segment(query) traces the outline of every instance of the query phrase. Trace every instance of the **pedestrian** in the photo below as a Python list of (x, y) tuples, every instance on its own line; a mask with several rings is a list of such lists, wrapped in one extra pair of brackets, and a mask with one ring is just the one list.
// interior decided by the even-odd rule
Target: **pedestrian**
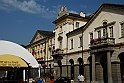
[(50, 83), (54, 83), (54, 78), (53, 74), (51, 74), (50, 79)]
[(124, 83), (124, 75), (122, 78), (122, 83)]
[(80, 83), (84, 83), (85, 78), (84, 77), (82, 74), (80, 77)]
[(74, 83), (74, 75), (72, 73), (71, 78), (71, 83)]
[(77, 78), (78, 79), (78, 83), (80, 83), (80, 73)]
[(38, 83), (42, 83), (42, 80), (41, 82), (40, 77), (37, 82)]
[(44, 75), (42, 78), (42, 83), (45, 83), (46, 82), (45, 77)]
[(74, 75), (72, 74), (71, 76), (71, 80), (74, 80)]

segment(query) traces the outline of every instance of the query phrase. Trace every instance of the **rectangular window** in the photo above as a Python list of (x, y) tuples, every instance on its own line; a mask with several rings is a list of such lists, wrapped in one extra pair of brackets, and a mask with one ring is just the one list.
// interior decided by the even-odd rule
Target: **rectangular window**
[(93, 39), (93, 33), (90, 33), (90, 40)]
[(76, 22), (76, 28), (79, 28), (79, 22)]
[(124, 37), (124, 23), (121, 23), (121, 37)]
[(110, 38), (113, 38), (113, 27), (110, 27)]
[(103, 29), (103, 36), (106, 37), (106, 29)]
[(82, 40), (82, 36), (80, 36), (79, 39), (80, 43), (80, 47), (82, 47), (82, 42), (83, 44)]
[(73, 39), (71, 39), (71, 49), (73, 49)]
[(98, 37), (101, 37), (101, 31), (99, 29), (98, 33)]

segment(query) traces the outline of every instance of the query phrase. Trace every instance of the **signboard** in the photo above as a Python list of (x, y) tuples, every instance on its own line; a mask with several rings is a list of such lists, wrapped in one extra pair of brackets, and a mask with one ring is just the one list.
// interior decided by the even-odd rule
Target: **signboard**
[(28, 67), (27, 63), (22, 59), (19, 57), (14, 55), (8, 54), (2, 54), (4, 55), (0, 55), (0, 67)]
[(22, 65), (17, 61), (2, 61), (1, 59), (0, 64), (0, 66), (7, 66), (16, 67), (14, 66), (19, 67)]

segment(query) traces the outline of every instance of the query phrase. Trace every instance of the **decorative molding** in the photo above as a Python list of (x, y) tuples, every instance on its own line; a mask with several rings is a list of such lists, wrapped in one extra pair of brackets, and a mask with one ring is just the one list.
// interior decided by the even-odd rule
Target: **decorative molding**
[(59, 11), (57, 19), (61, 17), (66, 14), (68, 14), (68, 12), (66, 6), (62, 6)]
[[(106, 26), (110, 26), (115, 24), (117, 22), (115, 21), (108, 23)], [(95, 31), (105, 27), (105, 26), (99, 26), (93, 29), (95, 29)]]

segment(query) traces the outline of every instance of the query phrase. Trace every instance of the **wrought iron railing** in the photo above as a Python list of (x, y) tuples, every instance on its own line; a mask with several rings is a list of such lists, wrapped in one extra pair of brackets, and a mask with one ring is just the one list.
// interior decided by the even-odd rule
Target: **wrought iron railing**
[(52, 55), (61, 54), (63, 54), (63, 51), (61, 49), (57, 48), (57, 49), (52, 50)]
[(90, 43), (90, 47), (94, 46), (95, 45), (110, 44), (115, 44), (115, 38), (98, 38), (96, 39), (91, 39)]

